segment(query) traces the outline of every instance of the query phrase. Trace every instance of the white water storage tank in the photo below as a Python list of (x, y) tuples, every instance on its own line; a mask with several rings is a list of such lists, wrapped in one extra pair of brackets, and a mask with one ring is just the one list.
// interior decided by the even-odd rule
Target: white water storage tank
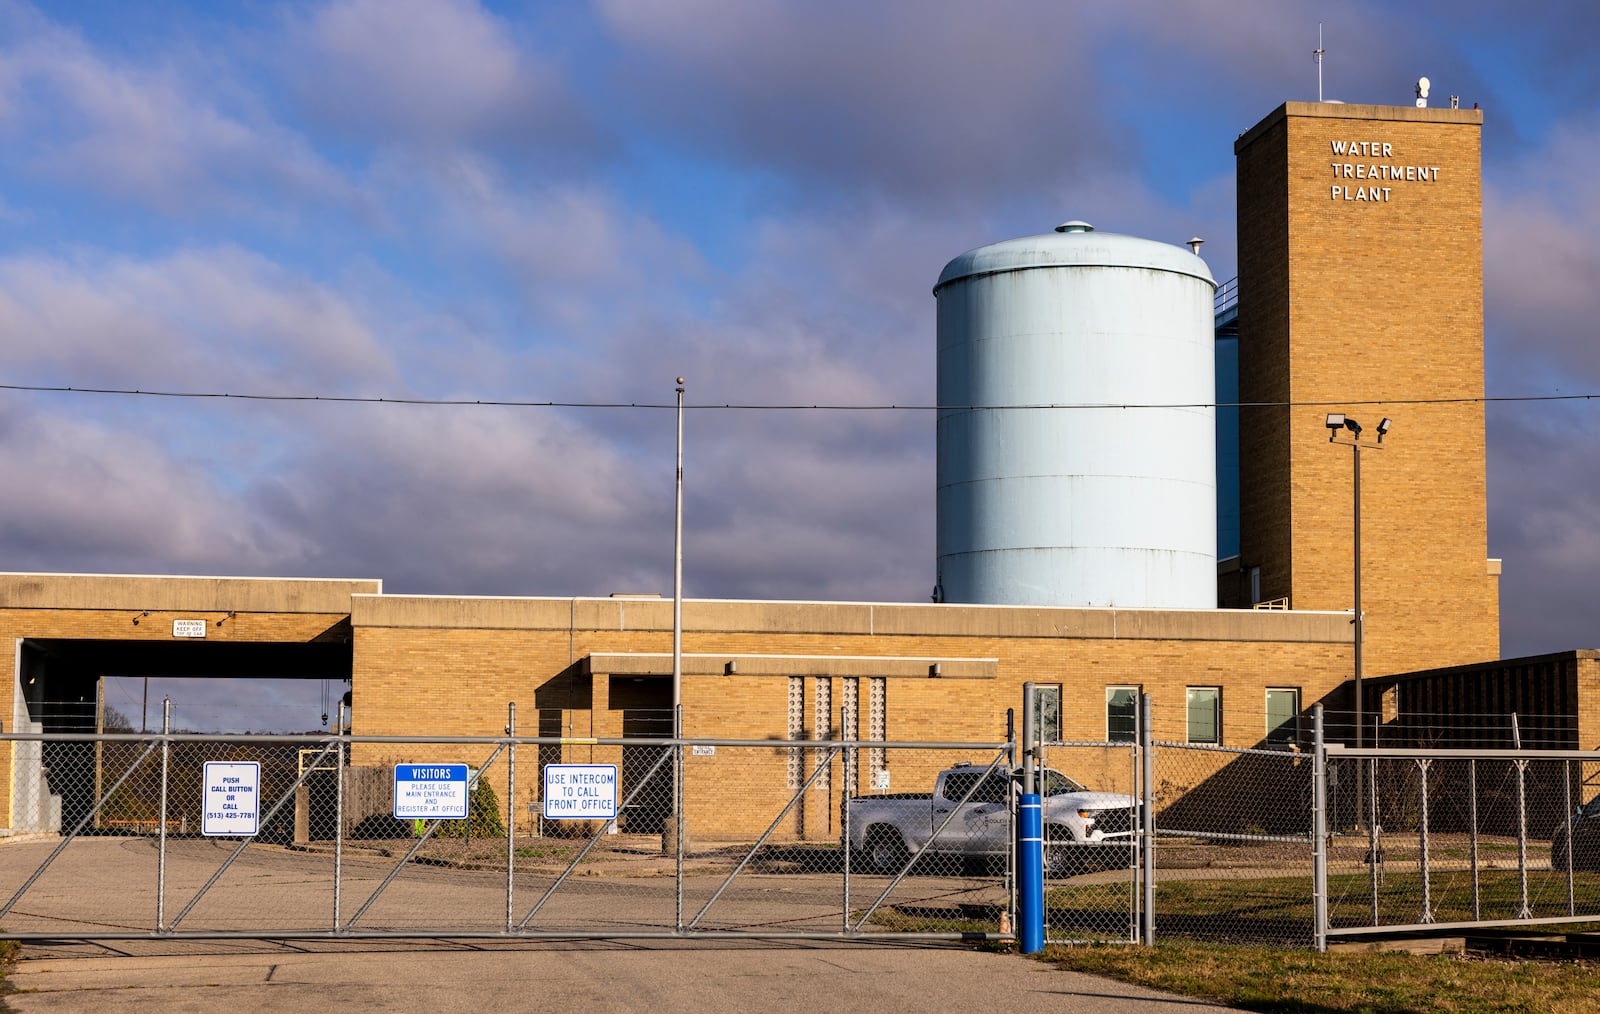
[(937, 284), (937, 594), (950, 603), (1208, 608), (1216, 607), (1216, 500), (1212, 274), (1199, 256), (1179, 247), (1095, 230), (1084, 222), (1070, 222), (1047, 234), (1006, 241), (969, 251), (948, 263)]

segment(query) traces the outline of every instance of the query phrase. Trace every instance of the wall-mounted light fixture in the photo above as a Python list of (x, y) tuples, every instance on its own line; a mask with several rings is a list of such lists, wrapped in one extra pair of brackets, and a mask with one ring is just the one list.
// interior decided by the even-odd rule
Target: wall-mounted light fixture
[(738, 674), (738, 666), (736, 660), (728, 660), (724, 666), (724, 674), (729, 676)]
[(940, 663), (934, 663), (929, 666), (929, 678), (938, 678), (942, 677), (942, 667)]

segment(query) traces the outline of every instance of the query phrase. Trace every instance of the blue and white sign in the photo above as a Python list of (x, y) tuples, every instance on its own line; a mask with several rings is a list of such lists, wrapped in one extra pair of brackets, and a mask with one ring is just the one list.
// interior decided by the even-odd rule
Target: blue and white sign
[(468, 814), (468, 766), (464, 764), (396, 764), (394, 771), (394, 817), (404, 819), (465, 819)]
[(550, 764), (544, 770), (543, 815), (548, 819), (613, 819), (617, 816), (618, 784), (616, 765)]
[(260, 766), (258, 762), (208, 762), (203, 764), (202, 834), (209, 836), (254, 836), (258, 831)]

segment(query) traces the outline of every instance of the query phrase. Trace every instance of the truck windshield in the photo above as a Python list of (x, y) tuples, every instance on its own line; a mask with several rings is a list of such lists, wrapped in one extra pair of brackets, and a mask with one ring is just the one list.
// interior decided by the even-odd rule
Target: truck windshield
[(1059, 772), (1052, 770), (1048, 770), (1044, 772), (1041, 795), (1048, 796), (1086, 791), (1082, 786)]

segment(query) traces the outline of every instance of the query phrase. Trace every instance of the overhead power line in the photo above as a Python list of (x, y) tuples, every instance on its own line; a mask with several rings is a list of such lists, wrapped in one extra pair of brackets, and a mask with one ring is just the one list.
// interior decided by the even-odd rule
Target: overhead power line
[[(1138, 403), (1131, 402), (1037, 403), (982, 405), (800, 403), (685, 403), (684, 409), (758, 411), (889, 411), (1091, 409), (1309, 408), (1554, 402), (1600, 400), (1600, 393), (1436, 398), (1347, 399), (1306, 401), (1213, 403), (1209, 402)], [(676, 402), (573, 401), (452, 398), (182, 391), (119, 388), (12, 384), (0, 383), (0, 390), (21, 392), (120, 396), (196, 400), (230, 400), (276, 402), (309, 402), (411, 406), (606, 409), (676, 409)]]

